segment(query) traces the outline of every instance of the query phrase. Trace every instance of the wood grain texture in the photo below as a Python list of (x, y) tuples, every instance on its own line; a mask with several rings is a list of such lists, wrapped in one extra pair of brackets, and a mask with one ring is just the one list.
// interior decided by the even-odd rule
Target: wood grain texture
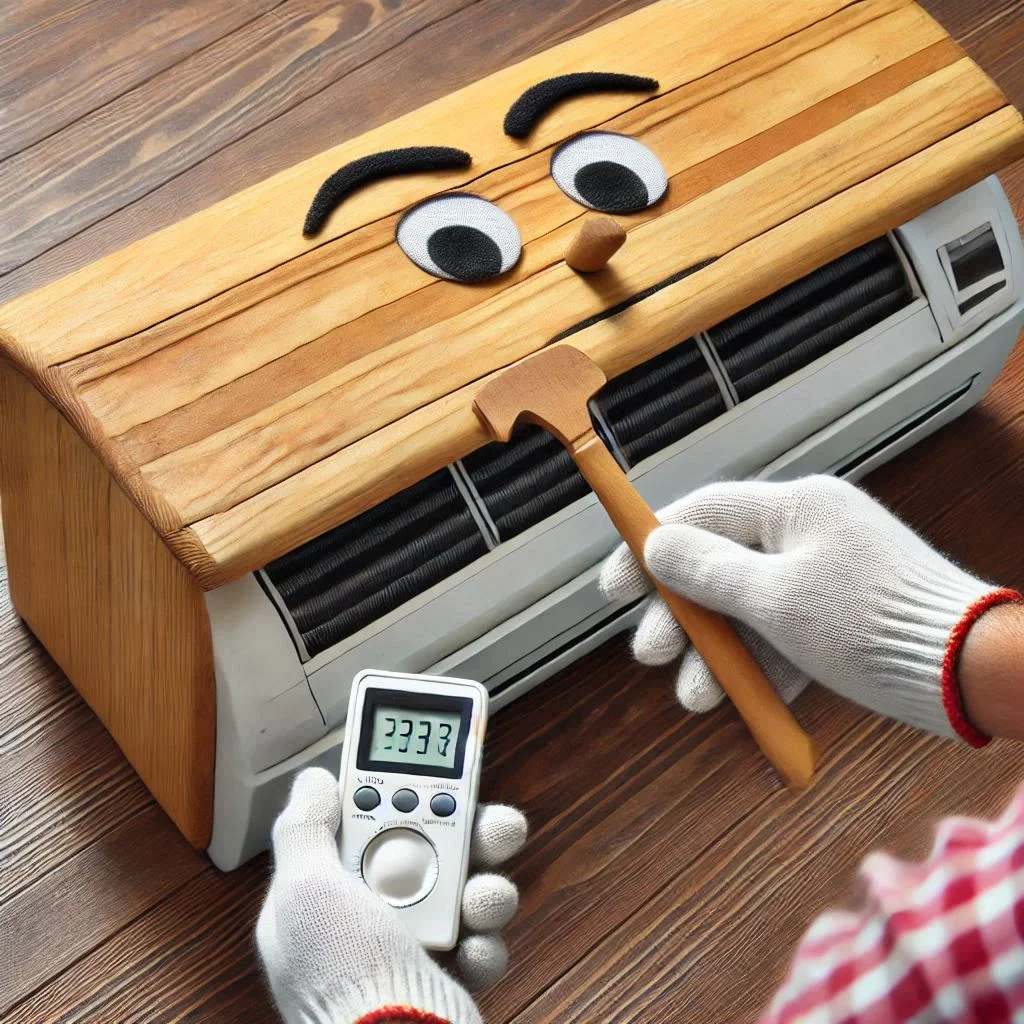
[[(191, 849), (160, 810), (150, 802), (146, 808), (128, 818), (73, 857), (65, 857), (38, 882), (0, 905), (0, 932), (18, 955), (0, 957), (0, 1015), (102, 942), (107, 936), (129, 924), (142, 910), (175, 891), (206, 868), (206, 859)], [(64, 941), (54, 942), (57, 928), (64, 934)]]
[[(547, 0), (523, 0), (511, 7), (506, 0), (476, 0), (473, 4), (407, 37), (372, 60), (356, 65), (349, 74), (273, 118), (262, 116), (262, 93), (258, 82), (240, 102), (241, 109), (254, 108), (254, 129), (222, 147), (184, 173), (160, 175), (145, 195), (76, 234), (64, 237), (52, 248), (0, 278), (0, 300), (7, 301), (49, 283), (261, 181), (307, 158), (467, 85), (497, 69), (641, 7), (651, 0), (567, 0), (554, 6)], [(453, 60), (451, 40), (473, 38), (474, 46), (460, 46)], [(351, 103), (351, 96), (373, 96), (373, 103)], [(69, 206), (80, 200), (73, 192), (67, 198)], [(416, 81), (415, 91), (408, 88), (409, 81)], [(167, 87), (177, 89), (173, 79)]]
[(211, 828), (214, 743), (214, 687), (209, 625), (201, 591), (71, 427), (24, 377), (0, 363), (0, 441), (5, 543), (13, 604), (116, 739), (123, 752), (176, 823), (196, 846), (205, 846)]
[[(396, 489), (439, 468), (396, 448), (388, 465), (371, 457), (384, 443), (376, 435), (435, 402), (433, 429), (449, 427), (443, 401), (468, 383), (537, 350), (576, 323), (698, 261), (724, 258), (690, 282), (728, 281), (727, 315), (756, 298), (742, 277), (725, 278), (725, 256), (838, 195), (901, 165), (899, 190), (879, 190), (866, 210), (875, 235), (889, 226), (897, 206), (903, 220), (949, 194), (934, 187), (942, 173), (910, 159), (962, 138), (941, 154), (959, 165), (959, 188), (1024, 151), (1024, 128), (997, 88), (918, 7), (893, 0), (769, 7), (754, 20), (738, 0), (709, 9), (668, 0), (496, 75), (305, 163), (47, 289), (17, 300), (0, 312), (8, 353), (66, 413), (180, 558), (206, 586), (279, 555), (278, 539), (294, 531), (265, 515), (259, 502), (246, 506), (245, 550), (226, 557), (205, 549), (205, 530), (181, 531), (286, 483), (300, 505), (309, 505), (317, 484), (305, 471), (342, 451), (355, 458), (356, 482), (368, 471), (386, 475)], [(459, 142), (473, 150), (472, 186), (513, 214), (527, 242), (517, 270), (481, 289), (461, 288), (426, 277), (391, 241), (399, 211), (441, 184), (467, 184), (465, 171), (397, 179), (362, 190), (330, 218), (325, 241), (308, 242), (295, 231), (308, 196), (328, 169), (359, 153), (414, 141), (412, 130), (439, 143)], [(589, 124), (627, 132), (659, 153), (672, 182), (667, 199), (629, 222), (629, 255), (595, 286), (561, 259), (583, 213), (548, 178), (549, 147), (566, 133)], [(458, 112), (493, 108), (544, 74), (596, 60), (622, 31), (637, 36), (636, 59), (661, 80), (661, 95), (645, 101), (634, 96), (592, 96), (561, 106), (526, 143), (512, 140)], [(609, 374), (621, 372), (677, 340), (679, 325), (661, 320), (662, 346), (646, 331), (641, 355), (620, 329), (613, 344), (590, 350)], [(696, 330), (714, 324), (712, 292), (697, 287), (686, 302)], [(317, 526), (332, 526), (367, 494), (352, 482)], [(802, 249), (816, 243), (825, 216), (805, 217)], [(464, 456), (481, 441), (464, 434), (446, 447)], [(792, 266), (780, 258), (774, 288), (791, 281)], [(254, 242), (250, 225), (258, 208), (264, 237)], [(655, 320), (655, 303), (642, 304), (647, 322)]]
[[(527, 86), (563, 69), (599, 61), (627, 31), (640, 47), (632, 59), (643, 61), (647, 71), (665, 79), (664, 88), (679, 86), (844, 7), (848, 0), (819, 0), (799, 5), (776, 5), (763, 0), (757, 28), (737, 29), (752, 22), (748, 8), (737, 0), (697, 10), (684, 18), (670, 16), (680, 0), (668, 0), (668, 7), (649, 6), (629, 16), (629, 24), (604, 27), (488, 77), (460, 91), (307, 160), (70, 277), (53, 287), (15, 301), (4, 309), (4, 324), (17, 336), (21, 326), (33, 328), (30, 343), (34, 357), (47, 366), (127, 336), (357, 228), (401, 210), (443, 186), (465, 183), (465, 172), (391, 181), (386, 188), (365, 189), (335, 213), (317, 240), (306, 240), (295, 226), (302, 224), (307, 204), (324, 178), (348, 160), (403, 142), (408, 145), (429, 136), (431, 144), (470, 149), (479, 168), (492, 169), (527, 152), (536, 152), (576, 131), (636, 106), (637, 98), (618, 95), (585, 97), (552, 113), (526, 144), (505, 138), (494, 121), (479, 117), (479, 110), (500, 112)], [(112, 276), (117, 276), (121, 290), (115, 302), (94, 302)], [(252, 225), (258, 211), (261, 231), (254, 245)], [(91, 310), (74, 302), (85, 295), (94, 300)], [(211, 229), (219, 245), (207, 245)]]
[[(233, 439), (269, 430), (301, 429), (295, 419), (304, 401), (321, 407), (360, 369), (401, 371), (404, 352), (432, 352), (443, 329), (472, 348), (483, 316), (501, 316), (513, 334), (525, 326), (510, 310), (553, 287), (548, 268), (561, 271), (555, 282), (568, 306), (560, 318), (552, 315), (553, 301), (542, 308), (542, 340), (641, 285), (634, 270), (639, 255), (633, 253), (616, 288), (584, 283), (560, 264), (561, 248), (575, 233), (583, 210), (550, 186), (546, 153), (478, 180), (473, 190), (508, 207), (528, 242), (525, 258), (514, 273), (489, 286), (469, 290), (427, 278), (389, 241), (395, 219), (348, 236), (325, 265), (322, 250), (203, 308), (68, 364), (64, 371), (131, 461), (147, 465), (144, 471), (156, 485), (174, 468), (220, 451)], [(740, 143), (758, 133), (766, 118), (749, 114), (763, 79), (730, 90), (729, 83), (712, 76), (694, 91), (651, 102), (635, 115), (614, 119), (607, 127), (636, 133), (661, 150), (670, 173), (688, 167), (689, 191), (725, 183), (740, 173), (730, 142)], [(777, 117), (862, 75), (873, 79), (868, 86), (803, 120), (802, 133), (811, 135), (883, 97), (901, 81), (908, 85), (926, 68), (937, 71), (955, 60), (956, 51), (939, 43), (897, 68), (901, 77), (869, 75), (870, 67), (840, 63), (841, 73), (818, 75), (813, 94), (792, 87), (813, 69), (797, 59), (770, 83), (789, 97), (771, 113)], [(756, 155), (743, 151), (750, 164), (769, 159), (800, 140), (790, 118), (770, 144), (761, 137)], [(706, 246), (670, 247), (659, 266), (646, 268), (645, 280), (707, 254)], [(875, 45), (906, 28), (902, 14), (864, 34), (853, 49)], [(677, 175), (669, 198), (634, 224), (676, 211), (689, 194)], [(702, 158), (723, 144), (731, 164), (713, 173)], [(727, 70), (733, 84), (752, 78), (751, 61)], [(207, 370), (184, 379), (175, 369), (185, 359)], [(790, 57), (810, 46), (804, 36), (786, 44)], [(641, 114), (657, 135), (668, 130), (668, 138), (649, 139), (637, 119)], [(262, 338), (260, 346), (237, 347), (238, 333)], [(811, 54), (819, 61), (836, 56), (828, 46)], [(757, 66), (783, 59), (773, 50), (771, 56), (758, 55)], [(699, 100), (719, 93), (729, 104)], [(362, 282), (373, 279), (379, 286), (371, 292)], [(710, 127), (725, 121), (725, 133)], [(929, 31), (916, 45), (935, 38)], [(697, 104), (699, 116), (685, 116)], [(703, 203), (705, 215), (715, 201)]]
[[(368, 325), (373, 308), (330, 330), (330, 360), (310, 362), (310, 354), (299, 348), (305, 327), (284, 332), (279, 325), (294, 321), (254, 306), (261, 345), (237, 346), (237, 317), (202, 343), (225, 353), (215, 370), (182, 381), (175, 369), (184, 358), (203, 368), (210, 363), (194, 356), (191, 338), (79, 388), (78, 395), (106, 432), (120, 436), (140, 424), (145, 437), (161, 431), (160, 414), (178, 407), (184, 420), (196, 399), (208, 394), (220, 419), (207, 423), (209, 434), (165, 452), (157, 449), (141, 468), (142, 479), (180, 512), (183, 525), (225, 509), (480, 376), (540, 348), (571, 326), (688, 266), (722, 254), (828, 197), (911, 155), (940, 128), (943, 136), (1000, 107), (1002, 101), (966, 62), (957, 62), (887, 102), (882, 102), (797, 146), (798, 134), (790, 133), (784, 154), (761, 151), (766, 161), (738, 176), (734, 164), (721, 183), (682, 206), (686, 185), (676, 189), (646, 217), (632, 218), (629, 255), (598, 285), (572, 271), (560, 257), (582, 211), (565, 196), (557, 195), (558, 219), (520, 225), (540, 240), (513, 273), (486, 288), (468, 289), (478, 301), (466, 306), (466, 297), (446, 294), (458, 290), (443, 281), (406, 295), (391, 293), (384, 282), (404, 281), (409, 260), (389, 241), (396, 223), (373, 226), (373, 239), (345, 241), (374, 251), (376, 267), (345, 267), (356, 282), (381, 281), (369, 301), (388, 310)], [(268, 378), (292, 351), (291, 367), (309, 382), (288, 393), (280, 375), (272, 391), (282, 395), (241, 418), (234, 410), (232, 381), (266, 367)], [(764, 196), (760, 215), (736, 221), (734, 201), (739, 190)], [(352, 290), (332, 275), (318, 284), (343, 300)], [(847, 147), (866, 133), (877, 141), (855, 157)], [(942, 94), (947, 88), (963, 95), (964, 105), (951, 112)], [(832, 177), (821, 164), (829, 152), (844, 171)], [(474, 191), (488, 198), (505, 185), (491, 186), (482, 178)], [(733, 283), (737, 309), (750, 301)], [(698, 165), (703, 190), (713, 175)], [(104, 356), (123, 358), (116, 345), (102, 351)], [(252, 397), (256, 383), (247, 378), (241, 387)], [(904, 195), (912, 196), (918, 183), (907, 182)], [(284, 295), (289, 304), (297, 302), (292, 289)], [(668, 172), (676, 170), (663, 147)], [(808, 168), (819, 170), (814, 188)], [(134, 461), (136, 450), (128, 447), (125, 459)], [(704, 313), (697, 301), (695, 319)]]
[[(885, 847), (897, 846), (919, 858), (927, 851), (928, 832), (919, 825), (908, 833), (903, 810), (908, 806), (928, 820), (950, 813), (985, 814), (994, 798), (1008, 801), (1024, 770), (1024, 750), (1019, 746), (991, 750), (981, 759), (963, 745), (936, 743), (902, 726), (875, 720), (855, 736), (859, 753), (846, 752), (845, 770), (813, 787), (799, 803), (776, 792), (750, 818), (709, 846), (699, 859), (670, 879), (629, 923), (629, 939), (613, 931), (541, 997), (513, 1019), (515, 1023), (599, 1019), (654, 1024), (667, 1020), (754, 1020), (764, 1005), (764, 993), (749, 983), (752, 978), (781, 982), (793, 948), (805, 927), (808, 901), (820, 912), (851, 896), (850, 878), (863, 855), (865, 832)], [(959, 779), (954, 796), (922, 775), (926, 765), (940, 777)], [(728, 957), (709, 956), (708, 947), (727, 934), (731, 943)], [(846, 796), (843, 817), (829, 822), (827, 808), (834, 807), (841, 786)], [(891, 752), (881, 767), (871, 758), (884, 750)], [(765, 913), (771, 913), (771, 929), (765, 927)], [(990, 772), (1003, 777), (994, 786)]]
[[(795, 216), (741, 244), (703, 270), (658, 291), (644, 301), (572, 335), (571, 342), (596, 360), (611, 377), (739, 310), (734, 283), (740, 279), (751, 302), (912, 217), (925, 194), (935, 203), (969, 185), (984, 162), (993, 170), (1002, 158), (1007, 136), (1016, 138), (1020, 124), (1017, 113), (1002, 111), (856, 186), (840, 191), (811, 210)], [(441, 398), (318, 461), (308, 469), (192, 526), (202, 548), (182, 553), (205, 586), (261, 566), (266, 553), (280, 554), (366, 509), (422, 477), (422, 467), (436, 469), (485, 443), (488, 438), (470, 409), (475, 392), (491, 378), (482, 374), (476, 382)], [(530, 355), (529, 341), (516, 335), (500, 341), (518, 357)], [(253, 546), (252, 522), (268, 524), (258, 549)], [(889, 209), (880, 222), (877, 202), (883, 195)], [(906, 181), (921, 183), (906, 192)], [(660, 220), (644, 226), (658, 231)], [(743, 190), (737, 183), (737, 202)]]
[(0, 161), (22, 151), (113, 102), (155, 76), (277, 6), (281, 0), (253, 0), (225, 5), (212, 0), (176, 0), (157, 9), (147, 4), (121, 5), (71, 2), (44, 14), (36, 5), (21, 3), (22, 28), (0, 26), (0, 122), (5, 126), (0, 146)]
[[(923, 854), (936, 816), (951, 811), (994, 813), (1022, 772), (1016, 753), (998, 746), (962, 762), (943, 744), (879, 722), (819, 690), (807, 692), (795, 708), (802, 722), (825, 742), (826, 759), (806, 815), (782, 793), (728, 708), (703, 718), (680, 716), (672, 697), (670, 672), (638, 669), (618, 639), (494, 717), (481, 795), (521, 802), (530, 816), (534, 836), (513, 872), (523, 891), (523, 912), (511, 928), (513, 974), (482, 1001), (488, 1024), (546, 1020), (551, 1007), (569, 1007), (567, 1018), (644, 1024), (682, 1017), (700, 1024), (751, 1019), (767, 999), (798, 933), (825, 904), (852, 896), (855, 862), (882, 843), (903, 857)], [(170, 892), (150, 873), (132, 892), (133, 920), (126, 925), (103, 875), (130, 876), (132, 851), (106, 843), (153, 805), (102, 729), (9, 607), (0, 563), (0, 912), (57, 871), (66, 892), (91, 909), (66, 921), (30, 952), (35, 989), (1, 1018), (5, 1024), (184, 1021), (194, 1024), (272, 1024), (276, 1019), (253, 953), (252, 930), (266, 878), (266, 857), (227, 877), (207, 868)], [(324, 91), (0, 282), (6, 296), (118, 247), (348, 136), (414, 107), (405, 83), (418, 71), (424, 94), (437, 96), (630, 6), (587, 2), (559, 4), (481, 0), (350, 74), (337, 89)], [(1024, 497), (1024, 347), (1019, 347), (982, 405), (872, 475), (865, 483), (916, 528), (974, 572), (1010, 585), (1024, 587), (1020, 510)], [(1017, 0), (924, 1), (1019, 106), (1024, 100), (1024, 21)], [(0, 7), (0, 36), (20, 31), (87, 3), (29, 0)], [(1024, 200), (1024, 163), (1002, 175), (1015, 210)], [(165, 820), (133, 833), (151, 851), (174, 832)], [(621, 949), (633, 951), (637, 982), (621, 978)], [(345, 104), (346, 88), (379, 97), (374, 104)], [(92, 848), (107, 852), (101, 864), (76, 860)], [(780, 851), (777, 813), (793, 837)], [(926, 791), (944, 771), (941, 802)], [(62, 943), (74, 948), (77, 959), (56, 958)], [(473, 38), (473, 46), (446, 46), (453, 38)]]

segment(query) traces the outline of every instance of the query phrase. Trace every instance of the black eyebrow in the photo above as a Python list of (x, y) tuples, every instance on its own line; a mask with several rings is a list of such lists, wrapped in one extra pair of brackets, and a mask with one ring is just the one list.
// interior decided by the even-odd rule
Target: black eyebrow
[(505, 116), (504, 125), (504, 134), (517, 139), (526, 139), (542, 116), (565, 98), (583, 94), (605, 92), (650, 92), (659, 89), (659, 82), (652, 78), (626, 74), (602, 72), (577, 72), (547, 79), (527, 89), (512, 105)]
[(334, 209), (352, 192), (371, 182), (393, 176), (430, 171), (468, 168), (471, 163), (471, 154), (458, 149), (442, 146), (417, 146), (384, 151), (359, 158), (343, 166), (324, 181), (316, 193), (305, 218), (303, 234), (310, 238), (319, 232)]

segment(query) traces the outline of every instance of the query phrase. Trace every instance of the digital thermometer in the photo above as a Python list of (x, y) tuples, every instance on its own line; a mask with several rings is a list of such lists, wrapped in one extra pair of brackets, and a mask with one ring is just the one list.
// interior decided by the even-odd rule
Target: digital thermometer
[(350, 697), (339, 784), (342, 798), (341, 860), (346, 869), (359, 876), (386, 903), (397, 910), (409, 931), (428, 949), (453, 949), (458, 937), (463, 890), (466, 882), (488, 708), (488, 692), (478, 681), (367, 670), (356, 675)]

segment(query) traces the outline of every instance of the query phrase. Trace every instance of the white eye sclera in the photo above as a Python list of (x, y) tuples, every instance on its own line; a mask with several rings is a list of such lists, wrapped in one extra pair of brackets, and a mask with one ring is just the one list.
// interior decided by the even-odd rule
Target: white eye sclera
[(475, 195), (456, 193), (435, 196), (420, 203), (407, 212), (399, 222), (396, 235), (399, 246), (418, 267), (437, 277), (463, 283), (478, 283), (496, 277), (512, 268), (520, 258), (522, 247), (519, 231), (510, 217), (492, 202)]
[(551, 164), (551, 174), (559, 188), (570, 198), (587, 207), (608, 213), (634, 213), (648, 208), (660, 200), (667, 189), (667, 176), (660, 162), (653, 152), (640, 142), (630, 137), (610, 132), (587, 132), (570, 139), (555, 150)]

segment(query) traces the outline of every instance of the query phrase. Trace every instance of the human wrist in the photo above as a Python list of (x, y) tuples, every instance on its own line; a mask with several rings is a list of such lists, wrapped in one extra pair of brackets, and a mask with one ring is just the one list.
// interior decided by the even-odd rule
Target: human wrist
[[(987, 606), (975, 611), (962, 639), (955, 672), (960, 708), (970, 726), (984, 736), (1024, 740), (1024, 597), (1014, 591), (995, 591), (984, 599)], [(955, 638), (951, 637), (951, 648)]]

